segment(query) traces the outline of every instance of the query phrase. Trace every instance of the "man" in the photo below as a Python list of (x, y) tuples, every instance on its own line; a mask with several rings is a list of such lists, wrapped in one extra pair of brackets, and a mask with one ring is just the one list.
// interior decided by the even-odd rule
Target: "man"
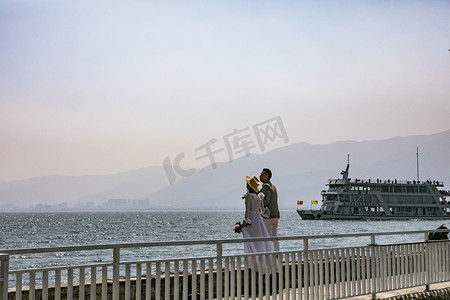
[[(277, 231), (278, 221), (280, 216), (278, 207), (277, 196), (277, 190), (275, 186), (270, 182), (272, 175), (271, 169), (264, 168), (260, 175), (260, 180), (263, 184), (261, 191), (264, 195), (264, 200), (263, 200), (265, 209), (267, 207), (270, 211), (268, 218), (264, 218), (264, 222), (266, 226), (270, 236), (277, 237)], [(273, 241), (274, 245), (274, 250), (279, 251), (280, 249), (278, 241)]]

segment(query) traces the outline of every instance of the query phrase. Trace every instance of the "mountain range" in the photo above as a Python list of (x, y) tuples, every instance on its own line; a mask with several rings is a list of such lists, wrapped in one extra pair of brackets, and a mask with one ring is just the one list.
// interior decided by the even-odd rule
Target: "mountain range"
[(242, 198), (246, 187), (245, 176), (258, 176), (263, 168), (270, 168), (273, 173), (272, 182), (277, 186), (279, 197), (279, 205), (281, 209), (295, 209), (298, 200), (302, 200), (306, 206), (311, 205), (311, 200), (320, 200), (320, 193), (328, 179), (340, 177), (340, 171), (346, 168), (349, 155), (350, 169), (350, 177), (365, 179), (384, 179), (415, 180), (417, 176), (417, 160), (416, 149), (419, 148), (419, 172), (420, 180), (437, 180), (447, 182), (445, 188), (449, 190), (450, 174), (450, 130), (438, 134), (398, 137), (382, 140), (360, 141), (343, 141), (322, 145), (314, 145), (306, 143), (291, 144), (268, 152), (238, 158), (230, 162), (218, 163), (214, 169), (210, 166), (204, 167), (188, 177), (181, 177), (174, 184), (170, 185), (163, 166), (154, 166), (117, 174), (89, 176), (59, 176), (55, 175), (0, 183), (0, 208), (4, 211), (11, 207), (24, 208), (39, 204), (55, 204), (64, 202), (70, 205), (90, 202), (97, 205), (112, 199), (146, 199), (152, 209), (174, 209), (185, 210), (208, 209), (219, 209), (244, 210)]

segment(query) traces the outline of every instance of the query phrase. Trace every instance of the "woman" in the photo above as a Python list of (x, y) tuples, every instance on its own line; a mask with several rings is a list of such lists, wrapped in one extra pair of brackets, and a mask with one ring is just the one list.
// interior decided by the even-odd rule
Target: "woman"
[[(245, 202), (244, 226), (242, 230), (243, 236), (245, 238), (270, 237), (261, 215), (264, 211), (263, 199), (264, 197), (263, 193), (259, 193), (259, 180), (255, 177), (246, 176), (247, 188), (247, 192), (244, 196)], [(273, 241), (262, 241), (260, 242), (248, 242), (244, 243), (244, 253), (270, 252), (274, 252)]]

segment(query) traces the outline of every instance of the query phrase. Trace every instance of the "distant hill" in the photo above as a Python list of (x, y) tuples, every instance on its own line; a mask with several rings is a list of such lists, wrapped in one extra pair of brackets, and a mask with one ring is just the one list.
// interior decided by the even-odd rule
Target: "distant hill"
[(119, 198), (128, 198), (135, 199), (154, 192), (168, 185), (163, 168), (160, 166), (153, 166), (128, 172), (110, 175), (84, 176), (58, 176), (54, 175), (10, 182), (0, 182), (0, 206), (6, 208), (10, 205), (14, 205), (20, 207), (25, 207), (38, 204), (53, 204), (65, 202), (71, 204), (79, 202), (81, 203), (94, 202), (98, 204), (110, 199)]
[(279, 204), (282, 209), (295, 209), (297, 200), (302, 200), (307, 204), (313, 199), (320, 200), (320, 191), (326, 188), (325, 183), (328, 179), (341, 177), (340, 171), (346, 168), (347, 160), (347, 155), (350, 154), (350, 177), (366, 179), (370, 178), (410, 180), (416, 179), (416, 147), (419, 147), (420, 179), (442, 180), (447, 183), (447, 190), (450, 185), (450, 130), (439, 134), (407, 137), (397, 137), (385, 140), (356, 142), (352, 141), (345, 141), (324, 145), (312, 145), (305, 143), (299, 143), (280, 148), (270, 152), (237, 159), (230, 163), (224, 163), (218, 164), (216, 170), (208, 167), (197, 172), (192, 176), (184, 179), (169, 187), (147, 196), (156, 207), (176, 208), (243, 209), (243, 204), (241, 197), (245, 190), (245, 183), (244, 179), (246, 175), (258, 175), (263, 167), (267, 167), (271, 169), (274, 175), (272, 182), (277, 186), (279, 195)]
[(416, 147), (419, 147), (420, 176), (421, 180), (429, 179), (447, 182), (446, 189), (450, 189), (450, 130), (437, 134), (394, 138), (382, 140), (355, 142), (351, 141), (344, 141), (323, 145), (313, 145), (305, 143), (292, 144), (269, 152), (236, 159), (230, 163), (218, 163), (216, 170), (209, 167), (198, 170), (191, 176), (179, 179), (174, 185), (169, 185), (163, 166), (155, 166), (118, 174), (108, 175), (73, 177), (69, 176), (49, 176), (9, 182), (0, 182), (0, 207), (6, 208), (10, 205), (21, 206), (28, 206), (40, 203), (46, 204), (88, 202), (100, 204), (110, 199), (120, 198), (133, 199), (149, 199), (152, 209), (244, 209), (241, 197), (245, 191), (245, 175), (259, 175), (262, 168), (267, 167), (273, 171), (274, 176), (272, 182), (278, 187), (280, 209), (295, 209), (297, 200), (302, 200), (307, 204), (312, 199), (320, 200), (320, 191), (325, 189), (326, 179), (340, 177), (340, 171), (346, 167), (348, 154), (350, 154), (350, 177), (366, 179), (370, 178), (410, 180), (416, 179)]

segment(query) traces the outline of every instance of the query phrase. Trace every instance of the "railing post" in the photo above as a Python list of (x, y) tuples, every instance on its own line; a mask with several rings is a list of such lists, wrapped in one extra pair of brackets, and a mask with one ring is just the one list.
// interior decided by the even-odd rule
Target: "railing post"
[(8, 291), (9, 271), (9, 255), (7, 254), (0, 254), (0, 265), (1, 263), (0, 270), (0, 293), (1, 299), (8, 299)]
[[(223, 255), (222, 244), (223, 243), (219, 242), (217, 244), (217, 293), (216, 297), (217, 299), (221, 299), (222, 297), (222, 285), (223, 287), (222, 280), (222, 259)], [(192, 270), (192, 271), (194, 275), (194, 270)]]
[[(304, 256), (303, 260), (304, 282), (303, 286), (304, 296), (305, 300), (309, 300), (309, 253), (308, 239), (306, 238), (304, 239), (303, 240), (303, 250)], [(301, 291), (302, 287), (300, 286), (299, 288), (301, 293)]]
[(425, 233), (425, 239), (424, 237), (425, 243), (425, 263), (426, 277), (426, 281), (425, 290), (428, 291), (430, 290), (430, 278), (431, 274), (430, 269), (431, 265), (430, 260), (430, 244), (428, 238), (428, 233)]
[(376, 265), (376, 253), (375, 248), (376, 246), (375, 235), (371, 234), (371, 241), (369, 247), (370, 245), (371, 251), (371, 267), (372, 287), (372, 299), (375, 300), (376, 298), (376, 291), (377, 287), (376, 282), (376, 269), (375, 271)]
[(113, 250), (113, 300), (119, 300), (120, 286), (119, 287), (120, 281), (119, 283), (120, 275), (120, 248), (114, 247)]

